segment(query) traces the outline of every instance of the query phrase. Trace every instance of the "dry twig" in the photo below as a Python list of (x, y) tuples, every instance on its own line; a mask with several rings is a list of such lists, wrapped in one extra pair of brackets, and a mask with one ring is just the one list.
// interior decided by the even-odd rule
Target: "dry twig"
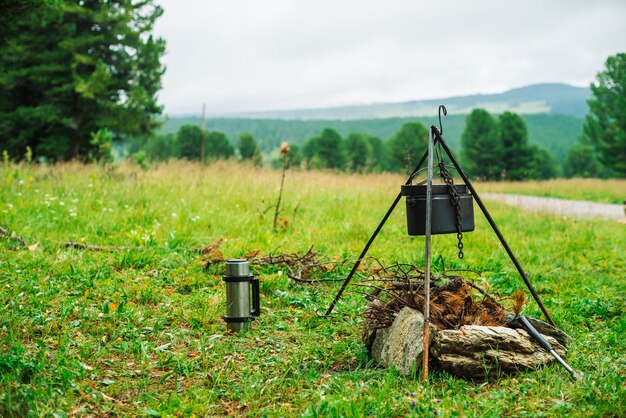
[(77, 242), (73, 242), (65, 242), (62, 246), (69, 248), (82, 249), (96, 251), (122, 251), (139, 250), (143, 250), (143, 247), (137, 247), (115, 246), (106, 246), (94, 245)]
[[(457, 329), (462, 326), (471, 324), (492, 326), (505, 324), (506, 311), (493, 297), (477, 285), (460, 276), (450, 274), (445, 271), (435, 276), (431, 290), (431, 301), (429, 306), (431, 314), (430, 321), (439, 329)], [(378, 266), (369, 270), (374, 274), (366, 283), (357, 284), (354, 286), (374, 288), (374, 292), (367, 297), (371, 302), (363, 314), (366, 324), (363, 338), (369, 338), (376, 329), (388, 327), (392, 324), (398, 312), (405, 306), (421, 312), (423, 308), (424, 298), (422, 285), (424, 277), (423, 272), (414, 265), (396, 263), (389, 266), (384, 266), (377, 260)], [(483, 296), (481, 300), (474, 300), (474, 290)]]
[(24, 239), (13, 232), (12, 232), (7, 228), (0, 226), (0, 238), (6, 237), (8, 239), (7, 240), (16, 242), (22, 247), (26, 247), (28, 246)]

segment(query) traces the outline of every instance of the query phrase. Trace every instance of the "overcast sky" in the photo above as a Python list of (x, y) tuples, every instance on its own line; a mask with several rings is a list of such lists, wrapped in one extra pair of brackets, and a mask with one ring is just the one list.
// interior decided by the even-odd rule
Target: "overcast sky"
[(458, 0), (452, 1), (428, 0), (156, 0), (165, 10), (154, 31), (167, 41), (167, 51), (163, 61), (167, 68), (159, 98), (168, 115), (200, 114), (204, 102), (210, 115), (236, 112), (321, 107), (440, 98), (479, 93), (495, 93), (535, 83), (563, 82), (579, 86), (589, 86), (609, 55), (626, 51), (626, 0)]

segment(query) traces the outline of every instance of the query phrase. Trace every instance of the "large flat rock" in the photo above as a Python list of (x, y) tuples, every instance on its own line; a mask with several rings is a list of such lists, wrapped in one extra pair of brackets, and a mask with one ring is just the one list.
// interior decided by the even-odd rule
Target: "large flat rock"
[[(436, 362), (438, 366), (456, 375), (473, 378), (483, 378), (492, 373), (504, 372), (505, 373), (534, 368), (551, 362), (555, 359), (533, 340), (524, 330), (505, 327), (493, 327), (473, 325), (468, 325), (455, 330), (445, 330), (437, 332), (434, 336), (430, 350), (431, 358)], [(564, 356), (566, 352), (565, 348), (553, 337), (543, 335), (559, 355)]]

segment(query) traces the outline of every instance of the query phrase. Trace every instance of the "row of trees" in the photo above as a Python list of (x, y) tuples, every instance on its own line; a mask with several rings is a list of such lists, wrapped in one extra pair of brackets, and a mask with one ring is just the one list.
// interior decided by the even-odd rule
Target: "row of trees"
[(251, 134), (244, 132), (239, 135), (239, 142), (236, 149), (224, 133), (217, 131), (204, 132), (199, 126), (186, 124), (180, 127), (175, 134), (171, 133), (160, 135), (150, 140), (133, 141), (127, 151), (136, 158), (145, 158), (151, 161), (166, 161), (170, 159), (186, 159), (192, 161), (213, 161), (219, 159), (228, 159), (236, 156), (242, 160), (252, 162), (256, 165), (262, 165), (262, 154), (258, 144)]
[[(288, 162), (290, 166), (300, 166), (310, 169), (327, 169), (352, 172), (410, 171), (417, 163), (427, 148), (428, 129), (420, 122), (410, 122), (405, 124), (387, 141), (355, 131), (344, 138), (334, 129), (328, 128), (306, 141), (301, 149), (292, 144)], [(548, 178), (556, 176), (558, 170), (554, 158), (546, 151), (529, 144), (525, 121), (518, 115), (508, 112), (501, 114), (497, 121), (485, 111), (478, 108), (467, 117), (467, 123), (463, 138), (462, 160), (467, 170), (475, 177), (490, 180), (508, 179), (515, 180), (530, 178)], [(181, 158), (198, 161), (203, 159), (210, 160), (232, 158), (237, 153), (241, 160), (249, 160), (261, 165), (261, 154), (256, 140), (248, 133), (240, 133), (237, 151), (223, 133), (214, 131), (203, 133), (199, 127), (194, 125), (184, 125), (174, 134), (169, 134), (143, 144), (143, 150), (151, 160), (165, 160), (169, 158)], [(277, 158), (276, 165), (283, 160)]]
[[(422, 123), (412, 122), (402, 126), (395, 135), (385, 142), (379, 138), (356, 132), (344, 138), (334, 129), (326, 128), (318, 135), (307, 140), (301, 148), (294, 144), (290, 144), (289, 166), (301, 166), (311, 169), (329, 169), (354, 172), (374, 172), (407, 170), (414, 165), (424, 152), (427, 141), (428, 131)], [(256, 164), (262, 164), (260, 148), (256, 140), (248, 132), (240, 133), (236, 150), (223, 133), (215, 131), (203, 133), (199, 126), (191, 125), (182, 125), (177, 132), (159, 136), (153, 140), (134, 143), (128, 150), (132, 154), (142, 151), (149, 160), (164, 161), (170, 158), (181, 158), (198, 161), (202, 160), (202, 149), (206, 160), (225, 159), (237, 156), (242, 160), (249, 160)], [(282, 164), (282, 157), (272, 162), (276, 165)]]

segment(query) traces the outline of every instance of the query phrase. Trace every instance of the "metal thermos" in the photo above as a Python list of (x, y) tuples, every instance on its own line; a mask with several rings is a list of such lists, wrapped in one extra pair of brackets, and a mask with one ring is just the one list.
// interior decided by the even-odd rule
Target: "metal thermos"
[(231, 259), (226, 261), (224, 280), (226, 284), (226, 299), (227, 313), (224, 319), (227, 324), (227, 328), (233, 332), (237, 332), (248, 328), (249, 324), (260, 312), (260, 307), (259, 280), (251, 274), (248, 261), (244, 259)]

